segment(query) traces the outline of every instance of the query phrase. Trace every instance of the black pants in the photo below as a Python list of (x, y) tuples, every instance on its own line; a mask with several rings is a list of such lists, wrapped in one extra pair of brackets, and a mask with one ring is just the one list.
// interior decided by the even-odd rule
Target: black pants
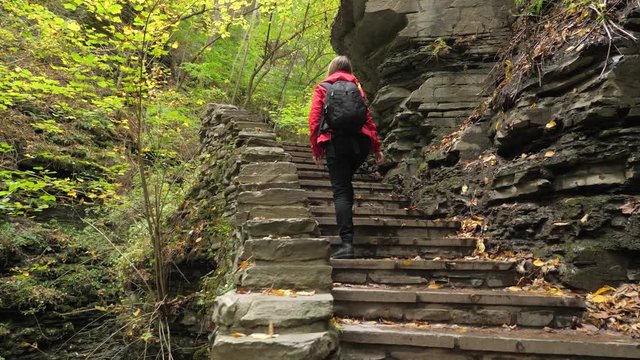
[(353, 217), (354, 192), (352, 182), (353, 176), (356, 171), (364, 162), (368, 156), (371, 143), (370, 137), (363, 135), (352, 135), (350, 136), (334, 136), (330, 142), (325, 143), (325, 149), (327, 164), (329, 171), (333, 194), (336, 218), (340, 236), (343, 242), (352, 242), (354, 234)]

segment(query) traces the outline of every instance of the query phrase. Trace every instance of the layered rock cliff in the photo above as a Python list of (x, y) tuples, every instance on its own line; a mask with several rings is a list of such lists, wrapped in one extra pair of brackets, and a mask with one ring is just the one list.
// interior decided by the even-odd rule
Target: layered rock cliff
[(533, 14), (507, 0), (410, 0), (343, 1), (333, 29), (333, 44), (338, 52), (349, 55), (371, 99), (388, 157), (387, 179), (398, 181), (415, 201), (415, 205), (432, 217), (483, 216), (485, 224), (484, 230), (494, 248), (534, 251), (537, 256), (560, 256), (567, 261), (560, 274), (566, 285), (591, 290), (603, 284), (638, 280), (640, 241), (639, 191), (640, 181), (640, 48), (637, 41), (640, 19), (640, 4), (630, 1), (609, 1), (604, 7), (580, 2), (546, 1), (541, 14)]

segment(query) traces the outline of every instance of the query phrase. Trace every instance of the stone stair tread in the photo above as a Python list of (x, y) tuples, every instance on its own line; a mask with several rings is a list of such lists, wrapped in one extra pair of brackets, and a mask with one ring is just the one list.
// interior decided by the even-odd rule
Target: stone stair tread
[[(354, 211), (353, 213), (355, 217), (362, 216), (378, 216), (401, 217), (420, 217), (420, 212), (418, 211), (406, 209), (400, 209), (381, 207), (362, 207), (354, 206)], [(310, 208), (312, 213), (318, 215), (320, 217), (328, 215), (335, 215), (335, 208), (332, 206), (311, 206)]]
[(333, 298), (331, 294), (310, 292), (305, 293), (297, 292), (288, 293), (284, 290), (273, 290), (273, 294), (261, 293), (246, 293), (230, 292), (216, 298), (216, 309), (214, 317), (217, 324), (225, 327), (223, 332), (237, 331), (244, 332), (267, 331), (270, 322), (282, 333), (293, 333), (301, 327), (313, 327), (314, 331), (327, 331), (326, 322), (332, 315)]
[[(328, 182), (329, 176), (328, 171), (321, 171), (316, 166), (315, 168), (306, 170), (299, 170), (298, 173), (300, 179), (326, 179)], [(381, 181), (378, 177), (368, 174), (362, 174), (356, 173), (354, 176), (354, 180), (358, 181), (379, 183)]]
[(245, 336), (239, 337), (227, 335), (218, 335), (215, 340), (212, 351), (215, 358), (225, 359), (251, 359), (255, 358), (256, 354), (260, 354), (259, 358), (265, 360), (276, 360), (285, 359), (290, 360), (323, 359), (328, 356), (335, 345), (335, 337), (329, 332), (318, 332), (316, 333), (286, 334), (264, 339), (258, 339), (251, 336)]
[[(363, 182), (355, 181), (351, 184), (353, 184), (354, 189), (360, 189), (383, 190), (393, 191), (393, 186), (389, 185), (390, 184)], [(322, 187), (331, 188), (331, 183), (327, 180), (314, 180), (304, 179), (299, 181), (302, 187)]]
[(583, 297), (578, 295), (567, 295), (559, 296), (542, 293), (526, 292), (517, 292), (501, 289), (431, 289), (426, 286), (419, 286), (399, 287), (383, 286), (374, 288), (359, 286), (339, 286), (333, 288), (332, 293), (336, 301), (351, 301), (389, 303), (397, 302), (408, 303), (435, 303), (458, 304), (518, 306), (553, 307), (567, 307), (584, 309), (586, 305)]
[[(354, 246), (431, 246), (454, 247), (476, 247), (476, 239), (470, 238), (437, 238), (403, 237), (375, 236), (356, 236), (353, 241)], [(327, 236), (326, 238), (330, 241), (332, 245), (338, 245), (342, 242), (340, 236)]]
[(516, 262), (510, 261), (493, 261), (471, 260), (427, 260), (395, 259), (331, 259), (331, 264), (334, 269), (351, 269), (384, 270), (403, 269), (426, 270), (440, 270), (483, 271), (503, 271), (510, 270), (515, 266)]
[(323, 172), (327, 174), (327, 179), (328, 177), (328, 170), (325, 166), (319, 167), (313, 163), (294, 163), (298, 169), (299, 170), (307, 170), (312, 171)]
[[(404, 219), (369, 217), (354, 217), (353, 221), (355, 226), (370, 226), (393, 227), (432, 228), (459, 229), (460, 225), (459, 222), (453, 221), (438, 221), (419, 219)], [(337, 220), (333, 217), (315, 217), (319, 224), (320, 225), (335, 225)]]
[(381, 345), (449, 349), (459, 351), (476, 351), (496, 353), (560, 356), (591, 357), (597, 357), (609, 359), (640, 359), (640, 343), (636, 340), (613, 334), (604, 333), (593, 335), (575, 330), (554, 330), (550, 332), (540, 329), (516, 329), (508, 331), (500, 327), (487, 327), (483, 328), (467, 326), (430, 324), (424, 328), (396, 325), (364, 324), (341, 324), (341, 342), (372, 345)]
[[(407, 202), (407, 199), (403, 197), (391, 194), (361, 194), (356, 193), (354, 199), (356, 201), (368, 201), (366, 200), (375, 201), (384, 201), (403, 202)], [(315, 199), (328, 199), (333, 200), (333, 193), (329, 191), (307, 191), (308, 197)]]

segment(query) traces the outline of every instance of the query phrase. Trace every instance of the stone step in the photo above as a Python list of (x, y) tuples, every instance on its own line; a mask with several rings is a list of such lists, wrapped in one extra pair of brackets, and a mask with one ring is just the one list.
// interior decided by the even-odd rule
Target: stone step
[(234, 128), (238, 130), (261, 131), (272, 131), (272, 126), (268, 124), (261, 121), (245, 121), (239, 120), (241, 121), (234, 121), (233, 124)]
[[(384, 218), (362, 217), (354, 217), (354, 223), (356, 236), (373, 236), (414, 237), (419, 236), (429, 238), (440, 238), (455, 235), (460, 225), (456, 222), (443, 221), (441, 222), (419, 219), (406, 219)], [(320, 226), (320, 231), (323, 236), (339, 235), (339, 231), (335, 217), (317, 217), (315, 218)]]
[(305, 162), (311, 159), (312, 161), (312, 153), (310, 149), (302, 151), (288, 150), (283, 149), (284, 151), (293, 157), (297, 161)]
[(287, 151), (304, 151), (311, 152), (311, 144), (309, 143), (298, 143), (284, 142), (280, 142), (277, 144)]
[[(403, 218), (420, 218), (421, 212), (416, 210), (402, 209), (396, 208), (396, 209), (381, 207), (359, 207), (355, 206), (353, 211), (355, 217), (380, 217)], [(311, 212), (314, 216), (321, 217), (335, 216), (335, 210), (334, 206), (311, 206)]]
[(332, 259), (330, 263), (333, 267), (332, 278), (334, 283), (361, 285), (390, 285), (394, 286), (401, 285), (422, 285), (434, 282), (444, 287), (463, 288), (501, 288), (516, 285), (518, 276), (515, 270), (515, 262), (502, 262), (467, 260), (456, 261), (452, 260), (371, 259)]
[[(304, 153), (296, 152), (288, 152), (284, 151), (288, 154), (292, 156), (292, 162), (296, 163), (297, 164), (316, 164), (313, 160), (311, 152)], [(326, 162), (323, 158), (323, 164), (326, 164)]]
[(428, 326), (424, 329), (415, 327), (373, 324), (341, 325), (341, 346), (344, 360), (385, 360), (390, 359), (399, 360), (422, 359), (455, 360), (498, 360), (573, 360), (640, 359), (640, 347), (637, 340), (623, 337), (603, 334), (591, 335), (574, 330), (556, 330), (549, 332), (539, 329), (517, 329), (508, 331), (503, 328), (482, 328), (451, 326)]
[(317, 165), (313, 164), (299, 163), (295, 163), (296, 166), (299, 171), (304, 170), (322, 172), (326, 173), (328, 178), (328, 170), (326, 166), (318, 167)]
[[(360, 193), (356, 192), (354, 199), (354, 207), (378, 207), (396, 209), (406, 208), (409, 202), (407, 199), (390, 194), (377, 194)], [(329, 191), (307, 191), (307, 196), (311, 206), (333, 206), (334, 203), (333, 198), (333, 193)]]
[[(406, 258), (411, 258), (420, 257), (424, 259), (445, 258), (459, 258), (471, 255), (475, 249), (476, 239), (444, 238), (402, 237), (368, 236), (356, 236), (354, 239), (354, 253), (357, 258), (387, 258), (391, 257)], [(339, 236), (332, 236), (328, 238), (335, 247), (339, 246), (341, 243)]]
[(487, 326), (515, 325), (527, 327), (542, 327), (563, 328), (572, 327), (575, 319), (581, 316), (585, 308), (584, 299), (578, 296), (558, 296), (520, 292), (516, 293), (507, 290), (455, 289), (431, 289), (423, 287), (397, 288), (390, 287), (372, 288), (350, 287), (334, 287), (332, 292), (335, 300), (334, 311), (336, 316), (369, 320), (383, 319), (397, 321), (420, 321)]
[(316, 332), (321, 332), (329, 330), (328, 320), (332, 317), (333, 303), (333, 298), (331, 294), (319, 294), (309, 293), (297, 296), (282, 296), (259, 293), (240, 294), (235, 292), (229, 292), (216, 298), (214, 306), (213, 319), (217, 326), (220, 333), (229, 334), (236, 332), (247, 334), (254, 333), (268, 333), (270, 322), (280, 334)]
[(317, 333), (287, 334), (265, 339), (254, 338), (250, 336), (240, 337), (225, 335), (227, 336), (216, 336), (211, 352), (211, 359), (244, 359), (277, 360), (322, 360), (328, 358), (332, 351), (336, 348), (338, 339), (334, 332), (319, 332)]
[[(354, 238), (353, 243), (356, 246), (422, 246), (445, 247), (474, 247), (475, 249), (476, 240), (472, 238), (435, 238), (413, 237), (398, 237), (376, 236), (359, 236)], [(330, 241), (331, 245), (341, 245), (341, 240), (339, 236), (330, 236), (325, 238)]]
[[(317, 166), (313, 160), (311, 153), (288, 152), (284, 152), (290, 156), (291, 156), (291, 162), (298, 164), (305, 165), (312, 165), (317, 167)], [(324, 158), (322, 161), (323, 166), (326, 167), (326, 161)], [(364, 170), (361, 168), (357, 169), (357, 173), (362, 171)]]
[[(306, 179), (309, 177), (300, 175), (301, 172), (309, 171), (314, 172), (319, 172), (318, 176), (323, 179), (329, 180), (329, 174), (328, 169), (326, 165), (318, 166), (313, 162), (307, 163), (301, 163), (292, 161), (296, 166), (298, 170), (301, 179)], [(377, 179), (371, 175), (363, 172), (359, 169), (354, 175), (354, 180), (361, 180), (365, 179), (367, 180), (372, 179), (369, 181), (379, 183), (381, 179)]]
[[(354, 217), (354, 225), (360, 227), (365, 227), (369, 226), (374, 227), (389, 227), (412, 228), (429, 228), (448, 229), (454, 231), (460, 230), (460, 223), (456, 221), (438, 221), (422, 219), (402, 219), (373, 217)], [(335, 225), (336, 219), (333, 217), (316, 217), (315, 219), (319, 225)]]
[[(311, 180), (324, 179), (329, 182), (329, 174), (327, 170), (320, 171), (320, 168), (315, 167), (311, 170), (299, 170), (298, 175), (300, 179), (309, 179)], [(356, 181), (378, 183), (382, 180), (380, 178), (373, 175), (367, 174), (361, 174), (355, 173), (353, 180)]]
[[(393, 186), (387, 184), (381, 183), (363, 182), (357, 181), (352, 182), (355, 192), (367, 190), (372, 192), (381, 193), (389, 193), (394, 190)], [(321, 179), (313, 180), (305, 179), (300, 181), (300, 185), (305, 189), (314, 191), (317, 190), (322, 190), (331, 189), (331, 184), (329, 180), (319, 180)]]

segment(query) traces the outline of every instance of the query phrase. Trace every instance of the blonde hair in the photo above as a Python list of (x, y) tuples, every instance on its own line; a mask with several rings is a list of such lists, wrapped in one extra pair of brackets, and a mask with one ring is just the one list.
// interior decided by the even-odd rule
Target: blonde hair
[(336, 56), (331, 62), (329, 65), (328, 70), (328, 75), (330, 75), (338, 71), (342, 71), (350, 73), (352, 73), (352, 65), (350, 60), (345, 56)]

